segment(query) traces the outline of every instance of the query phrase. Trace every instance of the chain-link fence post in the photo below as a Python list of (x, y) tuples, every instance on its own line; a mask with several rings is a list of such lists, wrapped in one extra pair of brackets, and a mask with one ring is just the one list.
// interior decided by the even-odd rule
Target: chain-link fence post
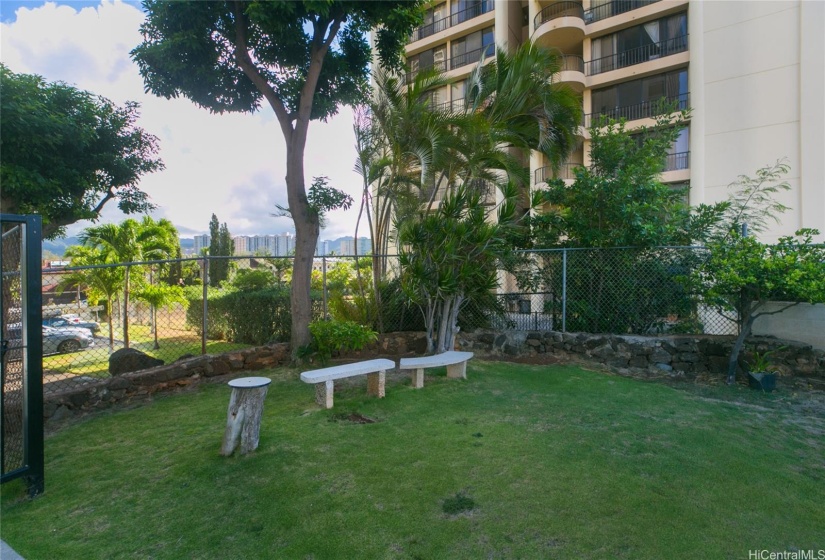
[(208, 321), (207, 317), (208, 311), (208, 295), (209, 273), (209, 259), (205, 256), (204, 256), (202, 268), (203, 284), (202, 304), (201, 347), (201, 351), (202, 355), (206, 354)]
[(327, 275), (326, 260), (325, 256), (322, 256), (322, 290), (323, 306), (322, 315), (325, 321), (328, 319), (327, 308), (327, 299), (328, 295), (327, 290)]
[(567, 249), (563, 249), (562, 252), (562, 332), (566, 332), (567, 306)]

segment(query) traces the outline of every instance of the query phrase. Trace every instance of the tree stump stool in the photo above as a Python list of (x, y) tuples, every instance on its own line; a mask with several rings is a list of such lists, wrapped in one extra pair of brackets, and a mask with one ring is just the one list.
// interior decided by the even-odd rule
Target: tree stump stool
[(240, 454), (246, 454), (255, 450), (258, 446), (261, 420), (264, 400), (271, 380), (264, 377), (248, 377), (232, 380), (227, 384), (233, 388), (228, 408), (227, 423), (220, 454), (224, 456), (231, 456), (240, 442)]

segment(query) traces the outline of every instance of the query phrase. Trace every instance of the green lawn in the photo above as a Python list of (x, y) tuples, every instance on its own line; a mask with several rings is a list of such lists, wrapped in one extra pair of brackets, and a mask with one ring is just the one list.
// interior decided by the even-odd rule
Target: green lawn
[[(326, 412), (313, 405), (313, 388), (297, 380), (296, 370), (272, 370), (258, 452), (246, 457), (223, 458), (218, 455), (229, 395), (226, 385), (204, 386), (194, 392), (160, 398), (140, 408), (106, 413), (65, 428), (47, 439), (46, 493), (33, 501), (24, 500), (22, 483), (3, 485), (1, 536), (28, 560), (145, 558), (218, 559), (355, 559), (602, 558), (607, 559), (748, 558), (748, 550), (825, 549), (825, 422), (821, 410), (776, 396), (725, 387), (685, 390), (562, 366), (531, 366), (472, 361), (465, 381), (445, 378), (443, 371), (427, 377), (423, 390), (412, 390), (407, 380), (389, 379), (386, 399), (369, 399), (363, 381), (336, 392), (336, 408)], [(355, 412), (377, 421), (358, 425), (340, 418)]]
[[(165, 329), (159, 337), (159, 349), (154, 349), (154, 338), (148, 326), (138, 325), (130, 327), (130, 347), (170, 363), (187, 354), (201, 355), (201, 338), (193, 331)], [(43, 360), (43, 367), (46, 373), (83, 375), (97, 377), (108, 377), (109, 355), (108, 331), (106, 326), (97, 334), (104, 337), (95, 339), (95, 346), (78, 352), (45, 356)], [(252, 345), (220, 341), (208, 340), (206, 353), (217, 354), (250, 347)], [(122, 343), (117, 343), (115, 349), (122, 348)], [(120, 340), (120, 332), (115, 339)]]

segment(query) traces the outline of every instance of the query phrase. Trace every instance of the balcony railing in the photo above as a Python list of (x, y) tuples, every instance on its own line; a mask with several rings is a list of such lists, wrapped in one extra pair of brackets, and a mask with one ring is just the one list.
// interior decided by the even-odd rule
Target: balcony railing
[(689, 161), (690, 151), (677, 153), (668, 154), (666, 158), (664, 170), (662, 171), (672, 171), (689, 169), (690, 163)]
[(586, 74), (590, 76), (641, 63), (686, 51), (688, 47), (688, 34), (629, 50), (589, 61), (586, 64)]
[[(551, 166), (547, 166), (536, 169), (534, 173), (534, 186), (552, 179), (576, 180), (575, 169), (584, 166), (578, 163), (564, 163), (557, 172), (554, 172)], [(668, 171), (685, 170), (690, 168), (690, 151), (670, 154), (666, 156), (665, 163), (662, 171)]]
[(534, 18), (534, 29), (538, 29), (543, 24), (554, 19), (562, 17), (576, 17), (580, 19), (584, 19), (584, 11), (581, 3), (572, 1), (561, 1), (552, 4), (541, 10)]
[(592, 23), (642, 7), (658, 2), (659, 0), (613, 0), (609, 2), (589, 9), (584, 12), (584, 19), (586, 23)]
[(646, 118), (653, 118), (664, 113), (665, 109), (669, 109), (674, 105), (674, 110), (681, 111), (689, 108), (689, 92), (678, 96), (664, 97), (657, 100), (643, 102), (638, 104), (614, 108), (592, 113), (585, 115), (584, 127), (589, 127), (593, 124), (593, 120), (601, 118), (602, 116), (617, 120), (624, 119), (628, 121), (636, 120)]
[(419, 27), (412, 32), (411, 42), (414, 42), (479, 16), (494, 9), (494, 0), (484, 0), (479, 3)]
[(551, 179), (559, 179), (572, 180), (576, 178), (574, 170), (578, 167), (582, 167), (582, 164), (576, 163), (565, 163), (560, 167), (558, 171), (554, 173), (552, 166), (547, 166), (536, 169), (534, 173), (534, 184), (539, 184)]
[(495, 52), (495, 44), (491, 44), (484, 47), (454, 56), (450, 60), (450, 69), (455, 69), (470, 64), (478, 62), (481, 58), (483, 52), (486, 57), (492, 56)]
[(464, 111), (465, 107), (465, 98), (461, 98), (439, 103), (432, 105), (433, 109), (439, 111), (457, 113)]
[(404, 83), (407, 84), (413, 82), (418, 73), (434, 68), (439, 71), (443, 72), (448, 70), (447, 61), (440, 61), (430, 65), (422, 67), (415, 71), (407, 72), (405, 75), (405, 79)]
[(562, 71), (571, 71), (584, 72), (584, 61), (582, 57), (578, 55), (568, 55), (563, 55), (562, 67)]

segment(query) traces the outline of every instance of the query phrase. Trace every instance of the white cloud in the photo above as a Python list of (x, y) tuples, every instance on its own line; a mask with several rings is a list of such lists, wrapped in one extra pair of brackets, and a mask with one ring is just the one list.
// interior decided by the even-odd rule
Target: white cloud
[[(79, 8), (51, 3), (17, 9), (16, 20), (0, 26), (0, 45), (3, 62), (14, 72), (39, 74), (49, 81), (61, 80), (109, 98), (119, 104), (132, 99), (142, 104), (139, 125), (160, 138), (161, 156), (167, 166), (165, 171), (144, 177), (140, 186), (161, 207), (156, 215), (168, 218), (184, 232), (206, 232), (212, 212), (227, 223), (233, 234), (276, 233), (293, 229), (289, 219), (271, 217), (277, 203), (285, 206), (285, 146), (277, 123), (267, 106), (258, 115), (234, 114), (214, 115), (185, 99), (166, 100), (144, 93), (142, 79), (128, 54), (142, 39), (139, 29), (144, 15), (137, 7), (118, 1), (102, 0), (99, 6)], [(305, 173), (308, 184), (314, 176), (327, 175), (331, 185), (349, 192), (357, 202), (351, 210), (331, 212), (323, 239), (352, 234), (360, 200), (360, 177), (352, 171), (355, 156), (351, 111), (342, 108), (341, 114), (327, 123), (311, 124), (305, 160)], [(104, 212), (103, 221), (117, 221), (124, 216), (113, 206)], [(79, 223), (73, 231), (89, 224)]]

